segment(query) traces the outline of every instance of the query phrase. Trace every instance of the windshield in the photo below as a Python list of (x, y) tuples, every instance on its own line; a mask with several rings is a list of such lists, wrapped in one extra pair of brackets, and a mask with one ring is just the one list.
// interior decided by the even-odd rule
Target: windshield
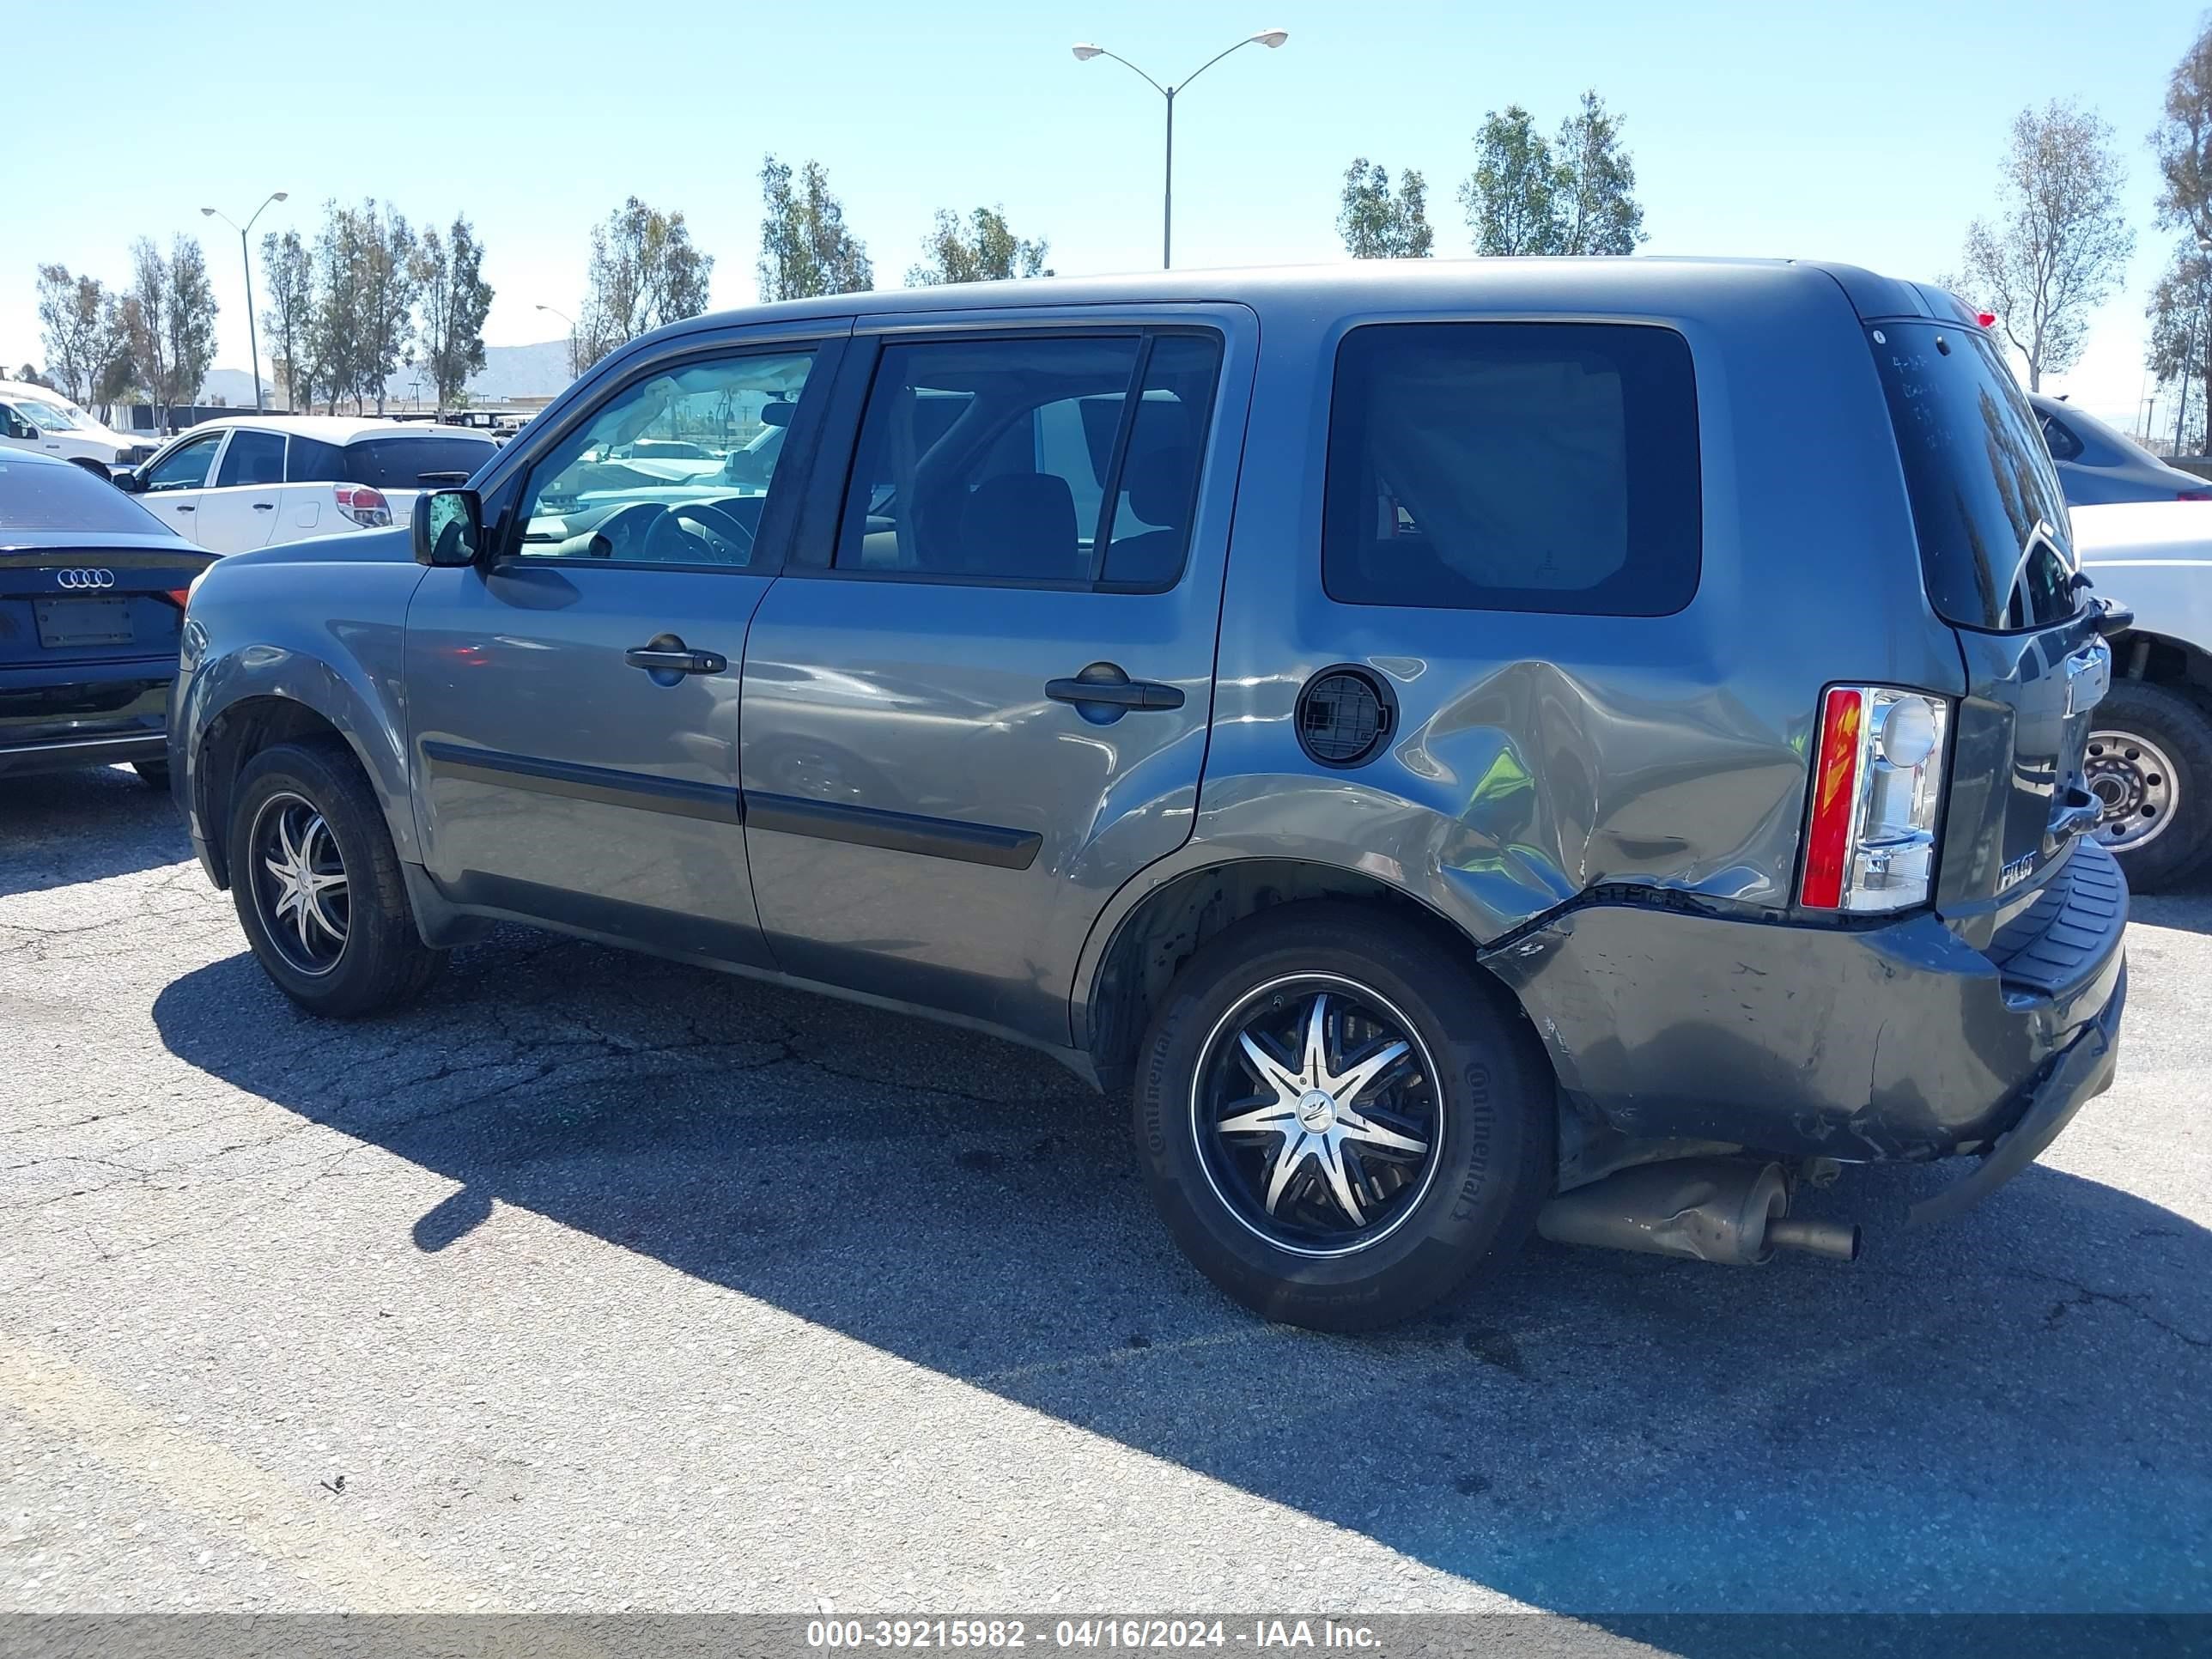
[(82, 429), (88, 422), (72, 410), (56, 404), (39, 400), (18, 399), (18, 407), (36, 424), (55, 429)]
[(1993, 630), (2032, 629), (2070, 617), (2078, 608), (2070, 527), (2057, 477), (2034, 413), (2011, 375), (1980, 331), (1952, 324), (1887, 321), (1867, 331), (1887, 397), (1915, 524), (1928, 596), (1937, 614), (1956, 625)]

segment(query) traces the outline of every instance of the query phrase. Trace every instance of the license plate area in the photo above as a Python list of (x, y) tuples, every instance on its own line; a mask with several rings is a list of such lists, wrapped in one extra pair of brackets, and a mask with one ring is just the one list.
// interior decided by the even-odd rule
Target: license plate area
[(41, 647), (51, 649), (131, 644), (135, 637), (127, 600), (118, 599), (35, 599), (34, 612)]

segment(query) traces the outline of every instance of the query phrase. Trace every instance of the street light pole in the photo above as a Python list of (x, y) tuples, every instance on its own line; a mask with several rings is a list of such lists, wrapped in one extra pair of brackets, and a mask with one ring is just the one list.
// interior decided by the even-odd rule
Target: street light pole
[(576, 323), (568, 314), (556, 307), (540, 303), (535, 305), (535, 310), (554, 315), (568, 324), (569, 331), (569, 346), (570, 370), (572, 380), (577, 376), (578, 369), (579, 344)]
[(288, 200), (288, 191), (277, 191), (266, 198), (242, 228), (214, 207), (202, 207), (203, 216), (219, 217), (240, 231), (242, 265), (244, 270), (250, 349), (254, 382), (254, 413), (263, 413), (263, 398), (258, 369), (258, 337), (252, 307), (251, 267), (248, 235), (252, 225), (270, 204)]
[(1089, 43), (1078, 43), (1071, 49), (1078, 62), (1106, 56), (1132, 70), (1163, 95), (1165, 106), (1165, 131), (1163, 205), (1163, 269), (1171, 268), (1172, 228), (1173, 124), (1176, 95), (1213, 64), (1244, 46), (1257, 44), (1273, 49), (1281, 46), (1287, 39), (1287, 30), (1268, 28), (1238, 41), (1215, 55), (1179, 82), (1163, 86), (1134, 64), (1101, 46)]

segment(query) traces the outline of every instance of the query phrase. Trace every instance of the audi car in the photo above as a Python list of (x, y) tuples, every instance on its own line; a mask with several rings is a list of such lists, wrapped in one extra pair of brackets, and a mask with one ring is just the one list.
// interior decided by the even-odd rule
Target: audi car
[(165, 746), (168, 709), (189, 589), (216, 556), (192, 545), (101, 477), (64, 459), (30, 452), (0, 449), (0, 775), (128, 763), (149, 783), (166, 787)]

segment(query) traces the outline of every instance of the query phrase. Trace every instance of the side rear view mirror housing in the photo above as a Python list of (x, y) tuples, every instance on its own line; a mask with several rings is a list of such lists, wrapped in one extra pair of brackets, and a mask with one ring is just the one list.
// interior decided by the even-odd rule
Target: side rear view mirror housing
[(484, 550), (481, 499), (477, 490), (465, 489), (438, 489), (425, 495), (416, 506), (411, 523), (414, 557), (422, 565), (441, 568), (465, 567), (476, 563)]
[(137, 469), (131, 467), (120, 467), (109, 470), (110, 482), (126, 493), (135, 494), (143, 493), (146, 488), (143, 476)]

